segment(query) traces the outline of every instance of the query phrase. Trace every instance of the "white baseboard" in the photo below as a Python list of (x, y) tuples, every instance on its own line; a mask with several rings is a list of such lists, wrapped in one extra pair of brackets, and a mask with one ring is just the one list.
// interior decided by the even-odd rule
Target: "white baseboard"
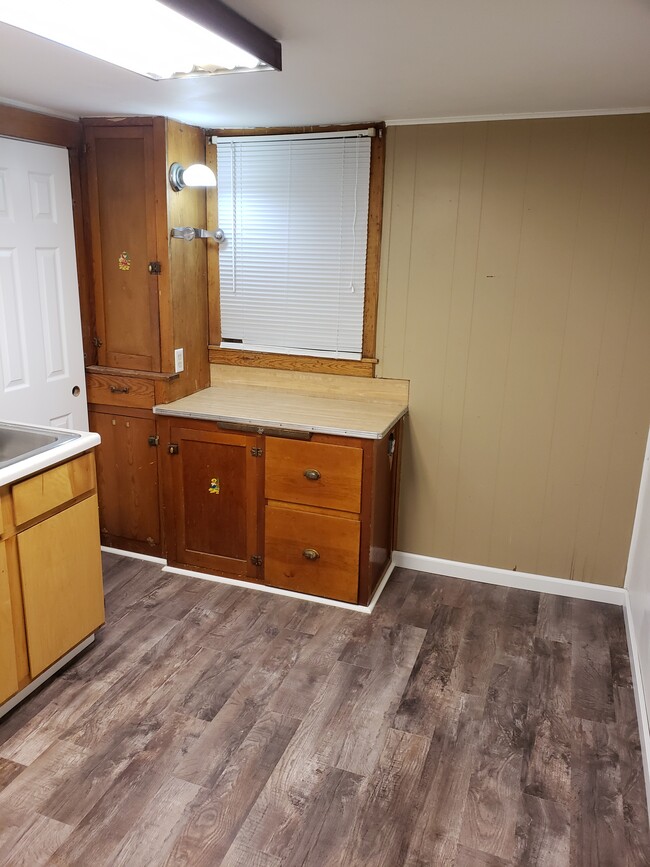
[(637, 651), (638, 647), (628, 593), (626, 591), (625, 598), (624, 612), (630, 663), (632, 672), (633, 688), (635, 699), (637, 718), (641, 747), (645, 782), (647, 807), (650, 820), (650, 723), (648, 715), (641, 669)]
[(167, 563), (166, 559), (149, 555), (131, 551), (113, 548), (114, 547), (101, 546), (101, 550), (106, 553), (114, 554), (120, 556), (124, 556), (148, 562), (164, 565)]
[(424, 572), (503, 586), (607, 603), (624, 606), (627, 592), (622, 588), (557, 578), (529, 573), (465, 563), (399, 551), (394, 551), (393, 556), (394, 565)]
[(66, 654), (53, 665), (47, 669), (28, 685), (0, 706), (0, 719), (4, 716), (44, 683), (70, 661), (94, 642), (95, 638), (94, 632)]
[(368, 606), (360, 605), (306, 594), (274, 587), (244, 581), (171, 566), (164, 566), (162, 571), (189, 577), (195, 577), (212, 582), (225, 584), (250, 590), (254, 590), (330, 606), (366, 614), (371, 614), (394, 568), (395, 564), (391, 561)]

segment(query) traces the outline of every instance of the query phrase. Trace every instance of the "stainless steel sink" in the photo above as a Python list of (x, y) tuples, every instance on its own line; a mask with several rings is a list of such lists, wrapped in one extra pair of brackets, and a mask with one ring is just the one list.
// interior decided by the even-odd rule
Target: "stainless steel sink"
[(63, 431), (40, 430), (36, 428), (10, 424), (0, 423), (0, 469), (16, 463), (21, 460), (36, 455), (53, 448), (64, 442), (78, 438), (79, 434)]

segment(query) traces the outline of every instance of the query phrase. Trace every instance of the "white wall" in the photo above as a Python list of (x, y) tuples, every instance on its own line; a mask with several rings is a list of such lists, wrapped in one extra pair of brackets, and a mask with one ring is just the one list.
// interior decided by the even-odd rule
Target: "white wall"
[(645, 715), (638, 700), (637, 703), (640, 729), (645, 728), (645, 732), (639, 731), (646, 746), (644, 757), (646, 768), (646, 786), (650, 795), (650, 759), (647, 746), (650, 742), (650, 731), (647, 726), (650, 715), (650, 434), (649, 436), (645, 456), (637, 509), (628, 563), (625, 586), (628, 592), (628, 627), (631, 653), (638, 674), (636, 685), (637, 698), (640, 699), (639, 678), (642, 682), (645, 705)]

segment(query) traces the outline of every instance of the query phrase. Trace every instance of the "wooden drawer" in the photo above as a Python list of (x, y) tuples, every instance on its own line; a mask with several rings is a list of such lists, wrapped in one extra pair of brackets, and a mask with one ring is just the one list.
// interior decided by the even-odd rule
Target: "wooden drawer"
[(89, 453), (48, 470), (13, 486), (12, 495), (16, 525), (19, 526), (54, 510), (95, 488), (94, 456)]
[(152, 408), (155, 403), (154, 381), (144, 378), (89, 373), (86, 378), (87, 388), (87, 398), (89, 403), (138, 408)]
[[(315, 506), (356, 513), (360, 513), (363, 452), (361, 448), (291, 440), (279, 438), (266, 438), (265, 497), (269, 499)], [(308, 478), (311, 473), (317, 478)]]
[[(291, 590), (356, 603), (358, 598), (360, 524), (357, 520), (267, 505), (265, 512), (265, 579), (268, 584)], [(307, 555), (311, 555), (316, 557), (310, 560)]]

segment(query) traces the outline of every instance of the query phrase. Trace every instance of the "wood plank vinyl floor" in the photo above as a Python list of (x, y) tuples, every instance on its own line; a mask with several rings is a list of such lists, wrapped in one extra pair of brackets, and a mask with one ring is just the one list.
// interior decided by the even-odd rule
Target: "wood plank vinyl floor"
[(539, 865), (543, 867), (633, 867), (650, 864), (650, 843), (637, 722), (622, 612), (615, 607), (396, 569), (372, 616), (161, 572), (158, 566), (105, 554), (107, 621), (94, 646), (0, 723), (0, 865), (84, 867), (171, 865), (246, 867), (478, 867), (482, 865)]

